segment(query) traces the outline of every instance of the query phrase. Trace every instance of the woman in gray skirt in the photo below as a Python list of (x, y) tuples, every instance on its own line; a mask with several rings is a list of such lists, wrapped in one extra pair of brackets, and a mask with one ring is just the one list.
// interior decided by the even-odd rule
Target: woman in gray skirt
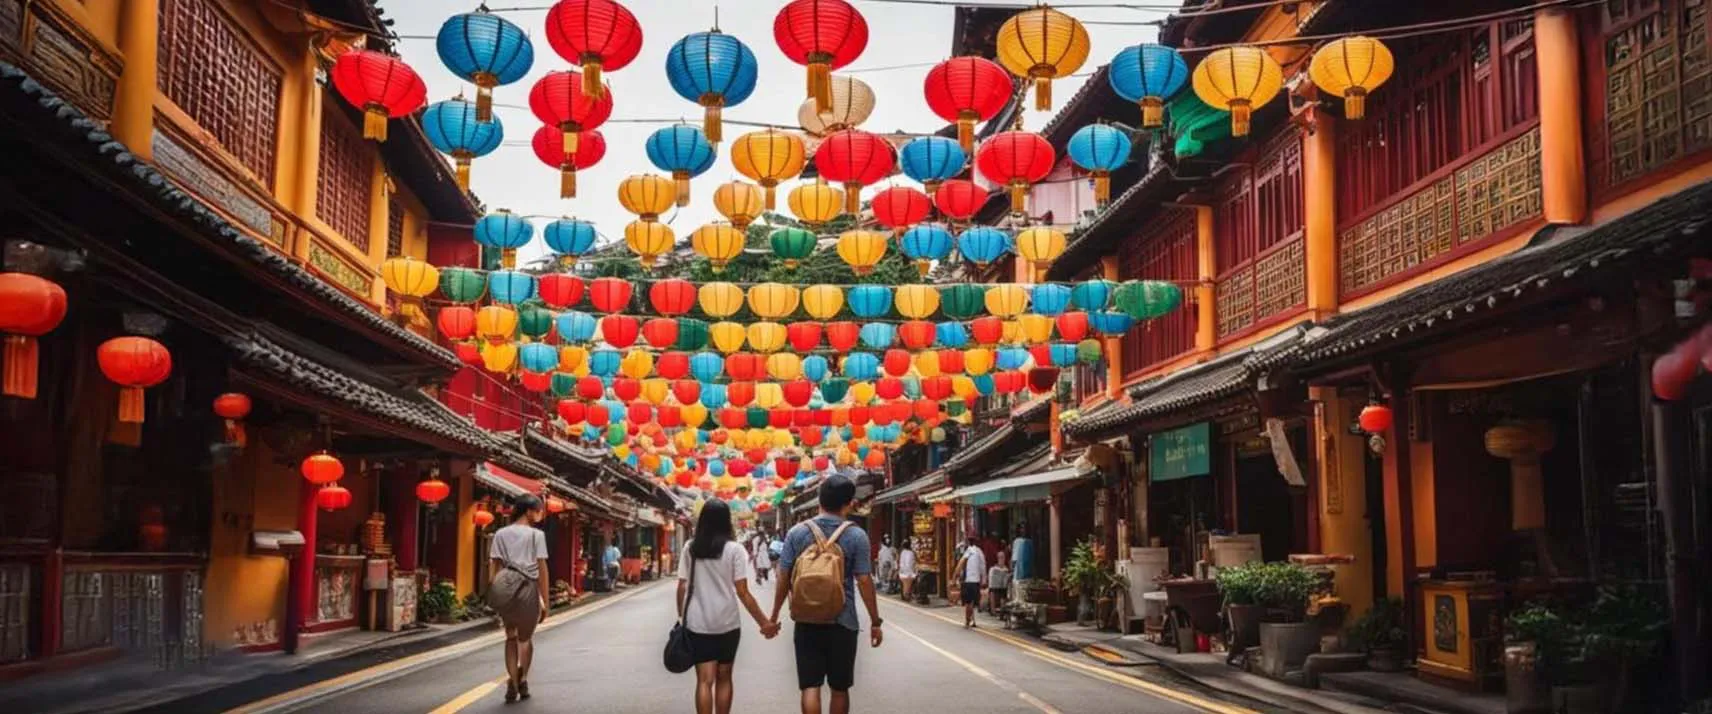
[(521, 495), (512, 501), (513, 522), (496, 532), (491, 540), (488, 603), (500, 618), (505, 630), (505, 665), (509, 676), (505, 698), (507, 703), (529, 698), (527, 677), (532, 660), (532, 637), (537, 625), (545, 619), (550, 589), (543, 575), (547, 570), (548, 549), (544, 532), (535, 527), (545, 516), (544, 501), (534, 495)]

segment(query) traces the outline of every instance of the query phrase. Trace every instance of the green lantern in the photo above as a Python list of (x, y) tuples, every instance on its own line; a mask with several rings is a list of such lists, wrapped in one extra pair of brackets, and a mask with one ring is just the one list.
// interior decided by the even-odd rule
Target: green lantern
[(552, 394), (558, 397), (570, 397), (574, 392), (577, 379), (574, 375), (568, 373), (554, 372), (551, 378), (550, 387)]
[(696, 351), (705, 348), (709, 341), (709, 324), (699, 319), (684, 317), (677, 318), (678, 336), (672, 348), (679, 351)]
[(835, 404), (840, 402), (847, 396), (850, 386), (849, 380), (844, 378), (828, 378), (821, 383), (820, 390), (824, 402), (828, 404)]
[(817, 247), (818, 238), (815, 234), (803, 228), (787, 227), (775, 230), (770, 235), (770, 244), (775, 255), (783, 261), (785, 268), (795, 270), (801, 261), (807, 259)]
[(1158, 318), (1177, 308), (1182, 302), (1182, 292), (1174, 283), (1159, 281), (1144, 280), (1140, 281), (1127, 281), (1119, 285), (1114, 293), (1113, 303), (1118, 310), (1138, 320), (1146, 320)]
[(751, 428), (766, 428), (769, 424), (769, 416), (768, 411), (764, 408), (756, 406), (750, 406), (746, 410), (747, 425)]
[(1078, 361), (1085, 364), (1093, 364), (1099, 362), (1102, 357), (1102, 347), (1100, 341), (1093, 339), (1086, 339), (1081, 341), (1077, 345), (1076, 352)]
[(480, 272), (469, 268), (454, 267), (441, 269), (439, 290), (447, 300), (457, 304), (468, 304), (479, 300), (486, 291), (486, 280)]
[(624, 425), (619, 423), (612, 423), (607, 426), (606, 440), (609, 445), (616, 446), (623, 444), (627, 435), (627, 431)]
[(965, 400), (959, 399), (954, 399), (945, 401), (946, 414), (950, 417), (958, 417), (963, 415), (967, 408)]
[(946, 317), (956, 320), (970, 319), (982, 314), (985, 309), (986, 285), (965, 283), (951, 285), (941, 288), (941, 309)]
[(532, 339), (538, 339), (550, 332), (553, 326), (554, 314), (540, 305), (531, 303), (525, 304), (519, 312), (518, 329), (524, 335)]

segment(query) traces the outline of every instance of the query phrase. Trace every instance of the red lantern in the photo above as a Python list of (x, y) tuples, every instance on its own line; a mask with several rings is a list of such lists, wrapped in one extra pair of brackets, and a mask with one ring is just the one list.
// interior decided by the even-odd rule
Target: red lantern
[(882, 359), (882, 368), (886, 374), (896, 377), (901, 377), (910, 371), (912, 363), (912, 355), (906, 349), (892, 348), (885, 352)]
[(436, 322), (442, 336), (451, 341), (463, 341), (474, 337), (476, 327), (475, 312), (472, 307), (460, 305), (453, 305), (440, 308), (436, 317)]
[(363, 138), (385, 141), (389, 119), (407, 117), (426, 103), (426, 86), (417, 73), (397, 57), (370, 50), (349, 50), (335, 60), (330, 76), (335, 88), (344, 99), (364, 112)]
[(897, 330), (902, 343), (907, 349), (920, 350), (931, 346), (937, 338), (936, 327), (931, 321), (916, 320), (903, 323)]
[(972, 181), (964, 179), (951, 179), (942, 183), (934, 194), (934, 204), (941, 214), (949, 220), (960, 222), (967, 222), (982, 208), (989, 196), (989, 192)]
[(841, 321), (827, 324), (825, 330), (827, 342), (836, 353), (843, 354), (849, 352), (859, 341), (860, 328), (856, 323)]
[(342, 462), (325, 451), (310, 455), (304, 459), (300, 466), (300, 472), (306, 480), (317, 485), (322, 485), (334, 482), (344, 476), (344, 468)]
[(243, 448), (247, 440), (244, 428), (240, 421), (248, 415), (252, 408), (251, 399), (246, 395), (239, 393), (226, 393), (217, 397), (213, 402), (212, 408), (216, 415), (225, 420), (225, 434), (226, 442)]
[(820, 176), (828, 181), (844, 183), (847, 212), (853, 215), (861, 211), (861, 191), (864, 186), (876, 183), (892, 173), (896, 167), (896, 153), (892, 143), (877, 135), (859, 130), (841, 130), (831, 134), (820, 144), (813, 157)]
[(432, 476), (428, 479), (420, 482), (415, 486), (415, 494), (419, 500), (430, 505), (436, 504), (446, 499), (451, 493), (450, 485), (436, 477)]
[(1393, 426), (1393, 413), (1391, 408), (1382, 404), (1370, 404), (1363, 408), (1358, 417), (1358, 422), (1361, 429), (1370, 434), (1377, 434), (1386, 432)]
[[(661, 405), (656, 411), (656, 421), (659, 426), (666, 427), (678, 427), (683, 425), (682, 413), (680, 407), (673, 405)], [(655, 434), (663, 439), (663, 434)]]
[(795, 322), (787, 325), (787, 340), (794, 350), (800, 353), (808, 353), (819, 347), (823, 330), (820, 322)]
[(1021, 214), (1026, 212), (1026, 197), (1030, 184), (1043, 180), (1051, 171), (1056, 160), (1056, 154), (1051, 144), (1037, 134), (1023, 131), (1007, 131), (994, 136), (984, 142), (976, 155), (975, 165), (982, 175), (993, 183), (1008, 186), (1010, 193), (1011, 212)]
[(921, 399), (915, 401), (913, 405), (913, 410), (915, 418), (926, 421), (933, 418), (939, 414), (939, 403), (932, 399)]
[(588, 413), (588, 407), (582, 402), (570, 399), (561, 399), (556, 404), (558, 415), (569, 425), (581, 424), (585, 419)]
[(613, 347), (621, 349), (626, 348), (634, 344), (639, 334), (640, 329), (636, 318), (624, 315), (607, 315), (600, 320), (600, 329), (603, 340)]
[(775, 472), (778, 478), (787, 479), (791, 479), (795, 477), (799, 470), (801, 465), (799, 459), (788, 457), (781, 457), (774, 460)]
[(698, 380), (688, 379), (680, 379), (672, 383), (671, 388), (674, 397), (683, 405), (698, 403), (701, 390), (701, 384)]
[(948, 349), (937, 352), (939, 369), (943, 374), (958, 374), (964, 372), (964, 353), (960, 350)]
[(478, 507), (472, 514), (471, 518), (474, 525), (478, 530), (485, 528), (493, 523), (495, 519), (494, 514), (484, 508)]
[(625, 280), (613, 277), (602, 277), (594, 280), (590, 287), (590, 296), (591, 302), (598, 311), (610, 313), (622, 310), (629, 304), (632, 296), (632, 284)]
[(814, 410), (802, 408), (793, 410), (792, 427), (803, 428), (814, 426), (819, 415), (824, 414), (824, 410)]
[(605, 385), (601, 378), (594, 376), (585, 376), (578, 379), (576, 387), (577, 394), (580, 398), (591, 401), (601, 398), (605, 392)]
[(953, 391), (952, 381), (950, 377), (942, 375), (921, 379), (921, 389), (924, 397), (934, 400), (942, 400), (950, 397)]
[(740, 460), (735, 460), (728, 463), (727, 467), (729, 474), (736, 478), (743, 478), (751, 474), (755, 467), (751, 462)]
[(551, 387), (552, 373), (538, 373), (525, 371), (520, 373), (519, 378), (520, 384), (527, 390), (537, 393), (541, 393), (546, 391)]
[(1004, 320), (996, 316), (982, 316), (971, 321), (969, 327), (971, 337), (978, 345), (990, 345), (998, 343), (1003, 338)]
[(649, 298), (652, 305), (660, 314), (668, 317), (686, 314), (695, 306), (697, 299), (697, 287), (686, 280), (673, 278), (654, 282), (649, 289)]
[(896, 377), (882, 377), (874, 382), (875, 395), (881, 399), (890, 400), (901, 398), (904, 389), (902, 380)]
[(1027, 382), (1026, 376), (1019, 371), (1002, 372), (995, 376), (995, 383), (996, 391), (1005, 394), (1014, 394), (1023, 390)]
[(470, 365), (481, 365), (483, 362), (479, 346), (473, 342), (459, 342), (454, 344), (454, 351), (459, 360), (465, 364)]
[(352, 495), (349, 490), (336, 484), (329, 484), (322, 487), (317, 491), (315, 500), (318, 508), (329, 512), (341, 510), (349, 506), (352, 501)]
[(1651, 385), (1656, 398), (1665, 401), (1679, 401), (1687, 395), (1689, 385), (1698, 372), (1699, 363), (1680, 349), (1674, 349), (1655, 360), (1652, 366), (1651, 377)]
[(754, 505), (754, 509), (756, 513), (763, 514), (768, 512), (772, 509), (772, 505), (770, 501), (762, 501)]
[(560, 273), (550, 273), (539, 277), (538, 284), (538, 293), (543, 302), (555, 309), (564, 309), (581, 301), (585, 286), (583, 280), (577, 276)]
[(655, 365), (655, 372), (657, 376), (667, 379), (680, 379), (686, 376), (689, 372), (690, 355), (680, 351), (664, 352), (657, 359)]
[(747, 381), (735, 381), (727, 385), (727, 399), (730, 404), (736, 407), (745, 407), (754, 401), (756, 389), (755, 383)]
[(588, 425), (597, 428), (607, 427), (611, 420), (611, 413), (604, 405), (591, 405), (588, 409), (586, 415), (586, 421)]
[(143, 390), (161, 383), (170, 375), (172, 365), (171, 354), (164, 345), (152, 339), (135, 336), (114, 338), (102, 343), (97, 350), (97, 365), (109, 380), (119, 385), (118, 420), (123, 423), (140, 423), (144, 421), (145, 398)]
[(554, 496), (548, 496), (545, 500), (545, 510), (551, 514), (558, 514), (567, 510), (568, 506), (566, 502), (559, 498)]
[(1079, 342), (1087, 336), (1089, 328), (1089, 321), (1087, 313), (1078, 311), (1062, 312), (1055, 320), (1060, 340), (1068, 342)]
[(798, 379), (782, 384), (783, 400), (794, 407), (805, 407), (813, 397), (814, 391), (814, 383), (804, 379)]
[(615, 377), (612, 383), (612, 390), (615, 397), (620, 400), (628, 402), (637, 399), (641, 392), (641, 384), (639, 380), (627, 377)]
[(613, 102), (610, 90), (603, 87), (598, 95), (585, 92), (583, 85), (575, 73), (564, 71), (553, 71), (539, 79), (531, 90), (529, 101), (531, 109), (540, 121), (560, 131), (563, 151), (567, 154), (576, 155), (579, 151), (580, 134), (597, 128), (609, 118), (613, 108)]
[(607, 150), (606, 142), (600, 131), (588, 130), (582, 131), (575, 152), (565, 150), (564, 134), (559, 127), (543, 125), (533, 135), (531, 142), (535, 154), (543, 163), (560, 171), (561, 179), (561, 198), (575, 198), (577, 193), (577, 171), (591, 168), (603, 158)]
[(737, 429), (744, 428), (747, 424), (747, 415), (743, 409), (731, 407), (721, 408), (719, 415), (719, 422), (725, 429)]
[(39, 350), (36, 338), (54, 329), (63, 319), (67, 310), (66, 292), (59, 285), (36, 276), (22, 273), (0, 273), (0, 333), (5, 333), (3, 361), (4, 377), (0, 394), (33, 400), (37, 393), (38, 356)]
[(654, 416), (652, 406), (644, 402), (634, 401), (628, 405), (626, 413), (626, 418), (631, 424), (636, 425), (653, 422)]
[(891, 230), (894, 237), (910, 226), (925, 220), (932, 208), (932, 203), (928, 196), (920, 191), (906, 186), (894, 186), (877, 192), (870, 201), (870, 207), (878, 224)]
[(816, 456), (813, 460), (812, 464), (815, 471), (827, 471), (830, 467), (830, 459), (825, 456)]
[(688, 488), (695, 484), (696, 476), (692, 471), (680, 471), (675, 476), (675, 481), (678, 486)]
[(638, 56), (643, 40), (643, 33), (635, 17), (627, 8), (612, 0), (561, 0), (550, 9), (546, 18), (546, 32), (549, 45), (566, 61), (582, 67), (581, 87), (585, 93), (598, 97), (603, 95), (602, 72), (620, 70)]
[(1052, 365), (1051, 352), (1050, 344), (1036, 344), (1028, 347), (1028, 351), (1036, 367), (1048, 367)]
[(773, 408), (768, 411), (768, 426), (775, 428), (786, 428), (790, 426), (792, 418), (792, 410), (788, 408)]
[(854, 426), (866, 424), (872, 420), (873, 416), (873, 409), (864, 405), (852, 406), (848, 411), (848, 424)]
[(679, 330), (677, 319), (665, 317), (649, 319), (642, 327), (642, 336), (649, 345), (657, 349), (665, 349), (677, 341)]
[(812, 448), (822, 442), (824, 438), (823, 432), (818, 428), (803, 429), (797, 437), (803, 446)]
[(774, 21), (775, 40), (786, 56), (794, 62), (807, 67), (807, 96), (815, 100), (817, 112), (826, 112), (832, 107), (831, 71), (847, 65), (861, 55), (868, 41), (868, 26), (862, 15), (845, 0), (793, 0), (780, 10)]
[(1054, 367), (1037, 367), (1030, 370), (1027, 374), (1028, 387), (1034, 394), (1044, 394), (1053, 391), (1059, 378), (1060, 370)]
[(959, 141), (965, 151), (973, 150), (974, 128), (976, 123), (990, 120), (1006, 107), (1014, 94), (1011, 74), (995, 62), (978, 56), (955, 57), (937, 65), (927, 74), (924, 84), (926, 99), (930, 108), (938, 117), (957, 124)]
[(864, 465), (870, 469), (880, 469), (884, 467), (887, 458), (886, 452), (880, 449), (872, 449), (864, 459)]

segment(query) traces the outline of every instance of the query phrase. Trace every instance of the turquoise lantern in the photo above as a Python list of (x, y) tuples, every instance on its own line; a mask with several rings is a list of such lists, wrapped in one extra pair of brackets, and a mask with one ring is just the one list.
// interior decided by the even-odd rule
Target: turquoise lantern
[(689, 205), (690, 179), (703, 173), (713, 166), (717, 157), (716, 151), (701, 130), (687, 124), (677, 124), (658, 129), (650, 135), (645, 145), (648, 158), (658, 169), (671, 173), (677, 184), (677, 203), (680, 207)]
[(558, 352), (553, 346), (537, 342), (522, 345), (519, 350), (519, 363), (525, 371), (537, 373), (546, 373), (554, 371), (558, 365)]
[(1072, 304), (1078, 309), (1091, 312), (1104, 310), (1110, 302), (1112, 293), (1116, 286), (1114, 282), (1103, 280), (1090, 280), (1078, 284), (1072, 288), (1071, 299)]
[(990, 396), (996, 392), (996, 382), (994, 377), (991, 373), (973, 376), (971, 379), (979, 396)]
[(970, 338), (968, 330), (964, 323), (955, 321), (939, 322), (936, 326), (936, 341), (940, 347), (952, 349), (961, 349), (967, 346)]
[(598, 234), (597, 230), (591, 222), (575, 219), (558, 219), (548, 224), (543, 231), (544, 239), (548, 246), (559, 255), (561, 263), (568, 266), (592, 249)]
[(705, 107), (703, 131), (708, 141), (715, 143), (722, 141), (722, 108), (739, 105), (752, 94), (757, 85), (758, 65), (756, 57), (746, 45), (735, 37), (716, 30), (694, 33), (682, 38), (671, 47), (666, 57), (666, 70), (668, 81), (679, 96)]
[(919, 377), (914, 375), (906, 375), (900, 379), (904, 397), (911, 399), (920, 399), (922, 396), (922, 385)]
[(421, 121), (427, 139), (436, 150), (452, 156), (454, 160), (458, 187), (467, 193), (469, 186), (471, 161), (475, 158), (487, 155), (499, 147), (504, 138), (503, 123), (496, 117), (483, 121), (478, 120), (476, 105), (460, 98), (433, 103), (424, 112)]
[(873, 353), (857, 352), (847, 355), (844, 359), (842, 367), (843, 376), (855, 380), (873, 380), (878, 376), (879, 368), (879, 360)]
[(830, 378), (820, 383), (820, 392), (824, 401), (829, 404), (835, 404), (843, 401), (847, 395), (850, 387), (850, 381), (843, 378)]
[(1003, 230), (988, 226), (976, 226), (963, 231), (958, 237), (958, 249), (964, 258), (975, 263), (979, 266), (984, 266), (1011, 252), (1012, 247), (1011, 236)]
[(903, 233), (900, 240), (901, 249), (905, 256), (916, 261), (919, 272), (924, 276), (929, 272), (933, 261), (946, 259), (953, 247), (953, 235), (944, 225), (933, 223), (921, 223), (910, 228)]
[(1176, 49), (1158, 44), (1144, 43), (1125, 48), (1114, 57), (1108, 69), (1108, 80), (1114, 91), (1123, 98), (1141, 106), (1143, 128), (1155, 128), (1163, 125), (1163, 105), (1184, 88), (1190, 77), (1189, 66)]
[(1050, 355), (1052, 366), (1061, 368), (1074, 365), (1078, 359), (1077, 343), (1057, 342), (1050, 345)]
[(711, 410), (723, 408), (728, 405), (728, 398), (726, 384), (704, 383), (701, 390), (700, 403)]
[(556, 320), (556, 327), (561, 340), (571, 343), (582, 343), (591, 341), (597, 328), (597, 322), (593, 316), (577, 311), (567, 311), (559, 314)]
[(1135, 320), (1127, 314), (1114, 311), (1102, 310), (1088, 313), (1089, 326), (1096, 332), (1108, 336), (1120, 336), (1125, 334), (1133, 327)]
[(1132, 148), (1132, 143), (1127, 133), (1110, 125), (1095, 124), (1084, 127), (1073, 134), (1067, 143), (1066, 151), (1075, 165), (1091, 174), (1094, 182), (1094, 199), (1098, 205), (1105, 205), (1110, 200), (1110, 173), (1129, 161)]
[(528, 244), (534, 235), (534, 228), (527, 219), (502, 209), (485, 215), (476, 221), (473, 231), (474, 240), (485, 249), (500, 251), (502, 266), (509, 269), (515, 266), (516, 261), (515, 256), (516, 250)]
[(1037, 314), (1048, 316), (1056, 316), (1064, 312), (1071, 303), (1072, 290), (1067, 286), (1059, 284), (1040, 284), (1034, 286), (1032, 292), (1032, 311)]
[(604, 378), (610, 378), (617, 374), (623, 356), (617, 350), (607, 349), (597, 349), (592, 352), (589, 359), (589, 369), (591, 374)]
[(897, 327), (889, 323), (872, 322), (864, 324), (859, 330), (859, 339), (863, 345), (870, 349), (883, 350), (890, 347), (895, 343), (897, 335)]
[(813, 382), (823, 382), (830, 375), (830, 366), (828, 360), (823, 356), (815, 355), (803, 358), (801, 369), (803, 376)]
[(997, 350), (996, 365), (998, 369), (1007, 371), (1021, 369), (1030, 360), (1030, 355), (1027, 349), (1019, 347), (1006, 347)]
[(847, 303), (854, 314), (859, 317), (870, 319), (883, 317), (891, 311), (893, 296), (892, 290), (889, 286), (875, 285), (859, 285), (850, 289), (847, 295)]
[(513, 23), (490, 12), (483, 6), (475, 12), (454, 15), (443, 24), (436, 37), (436, 50), (444, 65), (458, 78), (473, 82), (477, 86), (476, 119), (480, 122), (491, 122), (492, 91), (495, 87), (513, 83), (523, 78), (531, 68), (534, 57), (532, 44), (522, 29)]
[(535, 297), (537, 290), (537, 279), (532, 275), (512, 270), (501, 270), (488, 273), (488, 291), (494, 302), (507, 305), (516, 305)]
[[(710, 383), (722, 376), (724, 368), (724, 360), (718, 353), (704, 351), (697, 353), (690, 358), (689, 369), (692, 376), (703, 383)], [(705, 405), (705, 392), (702, 399)]]
[(968, 156), (957, 141), (948, 137), (926, 136), (909, 141), (900, 148), (898, 156), (898, 166), (906, 176), (923, 184), (927, 193), (933, 194), (941, 182), (957, 177), (967, 165)]

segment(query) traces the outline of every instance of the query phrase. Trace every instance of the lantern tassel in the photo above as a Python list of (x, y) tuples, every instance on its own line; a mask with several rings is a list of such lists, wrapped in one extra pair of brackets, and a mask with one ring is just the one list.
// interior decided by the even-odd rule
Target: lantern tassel
[(576, 170), (574, 165), (567, 164), (561, 167), (561, 198), (574, 198), (576, 195), (577, 187)]
[(862, 186), (860, 183), (850, 182), (845, 184), (845, 211), (853, 216), (859, 215), (861, 208), (861, 193)]
[(498, 85), (497, 77), (489, 73), (483, 72), (478, 72), (474, 74), (473, 80), (476, 86), (476, 122), (481, 123), (488, 123), (492, 121), (492, 94), (494, 87)]
[(704, 118), (704, 134), (709, 142), (717, 144), (723, 140), (722, 131), (722, 102), (719, 98), (709, 99), (704, 98), (703, 102), (705, 107)]
[(501, 263), (504, 268), (508, 270), (513, 269), (516, 264), (516, 253), (515, 249), (503, 249), (501, 255)]
[(1094, 197), (1097, 204), (1104, 205), (1109, 201), (1110, 195), (1110, 177), (1108, 172), (1101, 171), (1094, 173), (1093, 181), (1094, 181), (1093, 187)]
[(137, 387), (123, 386), (119, 389), (118, 412), (118, 421), (123, 424), (141, 424), (144, 420), (145, 398), (144, 389)]
[(1147, 128), (1156, 128), (1163, 125), (1163, 102), (1161, 98), (1152, 96), (1145, 96), (1139, 101), (1142, 115), (1142, 127)]
[(1365, 112), (1365, 99), (1367, 92), (1366, 88), (1356, 87), (1350, 87), (1344, 97), (1345, 102), (1344, 107), (1346, 119), (1356, 120), (1363, 119)]
[(811, 61), (808, 65), (807, 88), (809, 96), (815, 100), (817, 113), (824, 113), (830, 111), (832, 107), (831, 66), (829, 62), (821, 61)]
[(674, 171), (673, 174), (676, 184), (676, 204), (680, 207), (684, 207), (690, 205), (690, 175), (684, 171)]
[(365, 106), (364, 113), (364, 138), (382, 142), (387, 139), (388, 119), (388, 111), (384, 106), (372, 103)]
[(919, 273), (922, 277), (926, 277), (931, 269), (931, 260), (917, 260), (917, 266)]
[(228, 419), (225, 422), (225, 434), (226, 442), (241, 448), (247, 446), (247, 433), (242, 423), (236, 420)]
[(1025, 213), (1028, 184), (1021, 182), (1014, 182), (1009, 186), (1011, 212), (1019, 214)]
[(923, 186), (926, 194), (930, 197), (934, 196), (941, 183), (940, 181), (930, 181), (923, 182)]
[(4, 352), (4, 379), (0, 394), (27, 399), (33, 399), (37, 396), (39, 349), (37, 341), (32, 337), (21, 335), (9, 335), (5, 337)]
[(1050, 110), (1052, 105), (1051, 77), (1037, 77), (1035, 80), (1035, 110), (1042, 111)]
[(767, 210), (771, 211), (776, 209), (776, 184), (768, 184), (764, 186), (764, 205)]
[(597, 58), (584, 57), (582, 67), (583, 93), (594, 99), (600, 99), (604, 94), (602, 79), (603, 66), (601, 60)]
[(580, 128), (574, 123), (567, 122), (561, 126), (562, 136), (562, 151), (565, 155), (574, 157), (579, 147), (579, 134)]
[(973, 112), (963, 111), (959, 113), (957, 121), (958, 140), (965, 153), (973, 150), (974, 142), (975, 126), (979, 116)]
[(1252, 108), (1247, 100), (1233, 100), (1230, 105), (1233, 137), (1243, 137), (1248, 135), (1250, 130)]
[(470, 166), (471, 162), (470, 158), (466, 156), (459, 156), (455, 158), (455, 167), (457, 186), (463, 191), (467, 193), (469, 190), (471, 170)]

